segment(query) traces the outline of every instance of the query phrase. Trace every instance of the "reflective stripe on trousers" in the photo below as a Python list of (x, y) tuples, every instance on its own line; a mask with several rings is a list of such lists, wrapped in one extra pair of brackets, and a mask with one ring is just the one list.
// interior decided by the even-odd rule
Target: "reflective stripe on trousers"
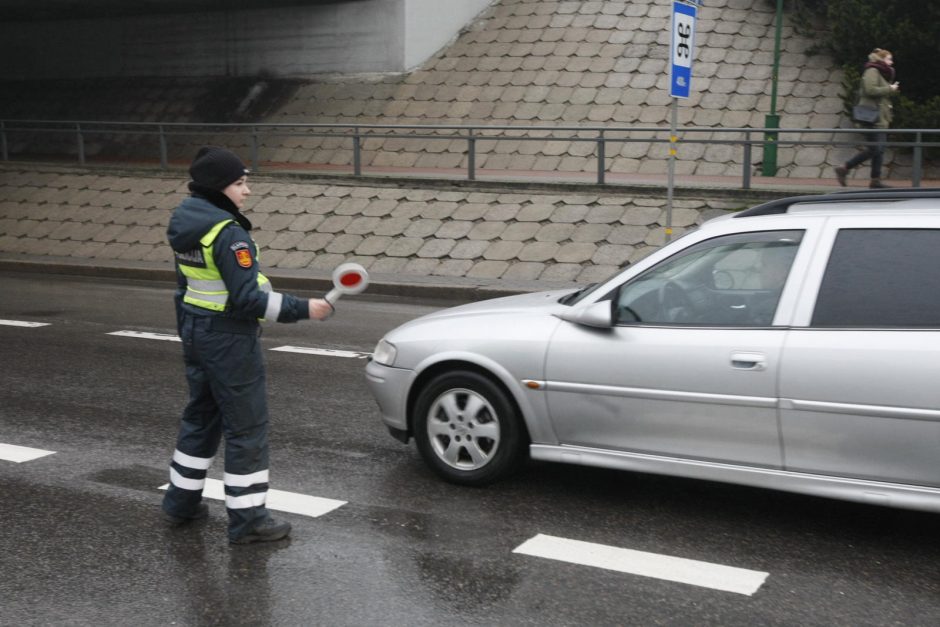
[(187, 515), (198, 507), (208, 468), (217, 451), (223, 436), (225, 441), (225, 488), (229, 519), (229, 536), (233, 539), (245, 534), (255, 522), (267, 516), (265, 503), (268, 486), (268, 461), (266, 383), (262, 351), (258, 335), (211, 330), (211, 316), (200, 316), (185, 312), (180, 327), (189, 393), (189, 401), (183, 413), (173, 461), (171, 465), (171, 485), (164, 498), (164, 510), (173, 515)]

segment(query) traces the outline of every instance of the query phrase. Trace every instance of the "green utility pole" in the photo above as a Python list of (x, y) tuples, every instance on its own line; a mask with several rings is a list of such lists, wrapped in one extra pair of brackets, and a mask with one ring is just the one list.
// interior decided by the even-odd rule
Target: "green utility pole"
[[(777, 88), (780, 58), (780, 51), (783, 10), (783, 0), (777, 0), (776, 9), (774, 60), (772, 74), (771, 108), (769, 114), (765, 116), (765, 128), (779, 128), (780, 118), (776, 111)], [(767, 176), (775, 176), (777, 169), (777, 133), (767, 132), (765, 138), (762, 165), (762, 175)]]

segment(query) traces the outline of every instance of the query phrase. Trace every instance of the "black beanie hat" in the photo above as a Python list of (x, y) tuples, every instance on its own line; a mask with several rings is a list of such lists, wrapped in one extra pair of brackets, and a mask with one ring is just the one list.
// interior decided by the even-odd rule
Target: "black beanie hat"
[(240, 158), (230, 151), (223, 148), (212, 146), (205, 146), (198, 151), (189, 169), (189, 173), (194, 183), (220, 192), (243, 176), (249, 174), (249, 170), (240, 159)]

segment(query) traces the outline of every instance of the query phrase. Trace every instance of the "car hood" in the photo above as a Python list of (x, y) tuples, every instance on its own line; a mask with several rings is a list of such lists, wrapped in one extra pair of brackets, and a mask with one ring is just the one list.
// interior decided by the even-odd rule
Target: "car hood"
[(550, 291), (522, 294), (492, 299), (448, 308), (420, 317), (408, 324), (435, 319), (456, 317), (477, 316), (490, 314), (495, 315), (529, 312), (540, 310), (550, 311), (565, 306), (558, 303), (559, 298), (576, 290), (574, 289), (563, 289)]

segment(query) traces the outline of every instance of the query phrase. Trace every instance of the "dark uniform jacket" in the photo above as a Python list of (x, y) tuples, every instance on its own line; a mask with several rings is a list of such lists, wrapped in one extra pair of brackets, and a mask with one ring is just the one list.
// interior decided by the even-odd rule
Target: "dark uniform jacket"
[[(261, 318), (274, 319), (269, 310), (269, 299), (280, 299), (280, 307), (276, 313), (276, 322), (293, 322), (310, 317), (307, 300), (283, 293), (261, 291), (258, 284), (259, 265), (256, 246), (249, 234), (251, 224), (223, 193), (207, 191), (186, 198), (174, 212), (170, 220), (167, 233), (169, 242), (176, 255), (194, 259), (200, 258), (202, 254), (201, 238), (218, 223), (225, 220), (235, 220), (223, 228), (213, 242), (213, 258), (229, 293), (229, 301), (224, 311), (217, 312), (183, 302), (183, 295), (186, 290), (186, 278), (179, 269), (179, 258), (176, 263), (177, 287), (175, 298), (178, 322), (182, 318), (183, 312), (201, 316), (224, 316), (246, 321), (255, 321)], [(243, 253), (246, 248), (251, 252), (250, 259)]]

